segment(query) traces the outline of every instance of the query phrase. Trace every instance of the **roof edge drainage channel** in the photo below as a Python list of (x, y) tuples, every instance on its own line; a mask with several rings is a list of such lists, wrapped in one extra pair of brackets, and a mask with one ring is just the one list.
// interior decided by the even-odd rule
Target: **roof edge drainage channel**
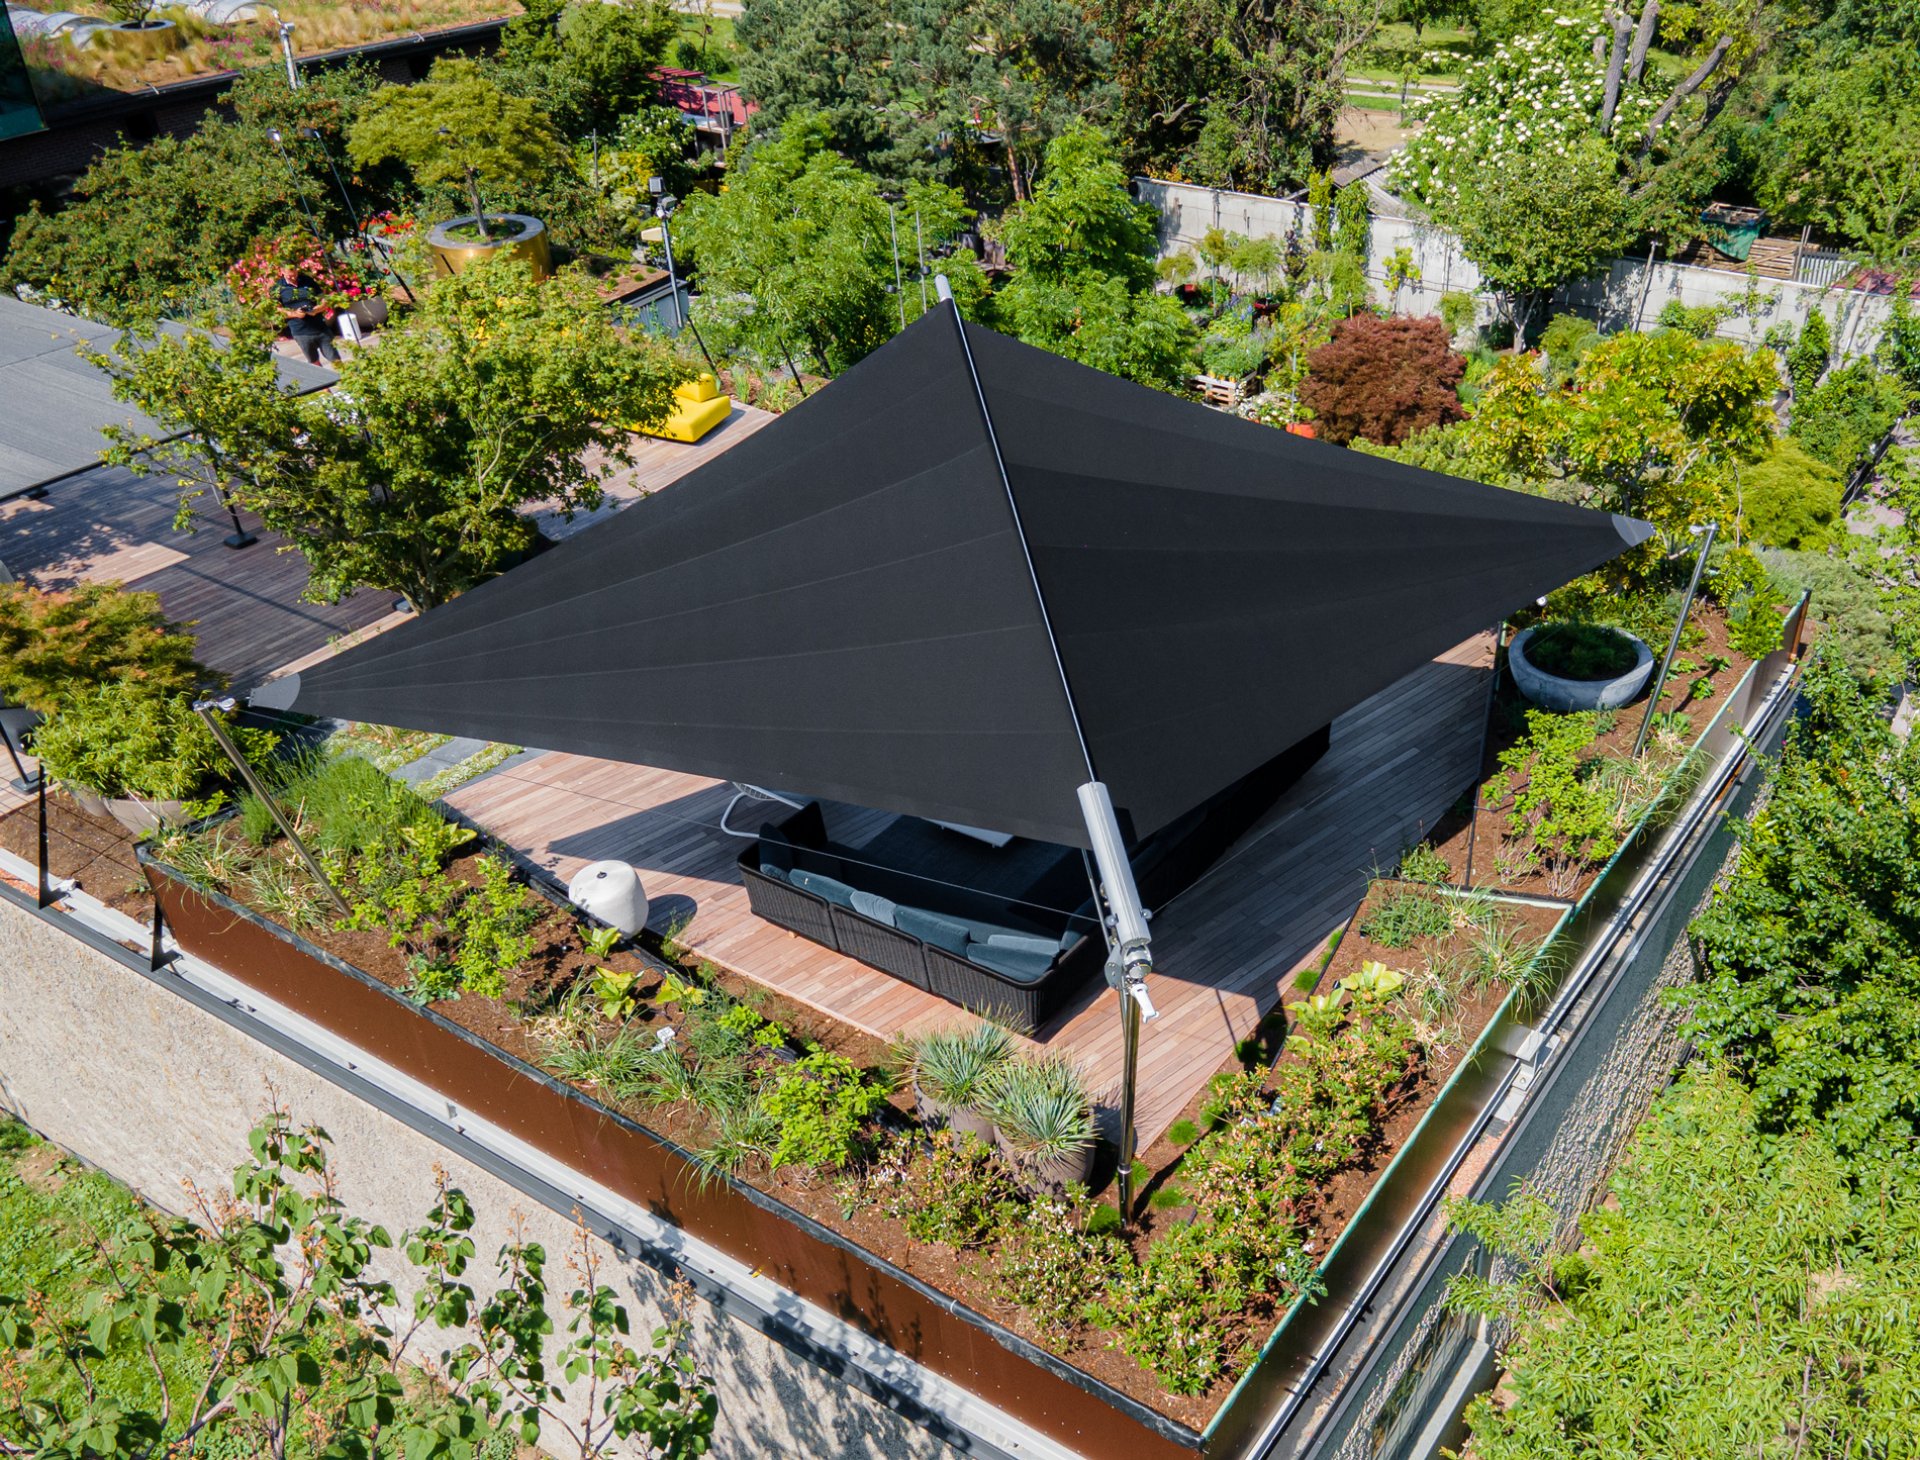
[[(166, 970), (150, 972), (143, 957), (124, 945), (148, 939), (149, 929), (81, 892), (69, 892), (47, 910), (36, 909), (30, 896), (0, 881), (0, 895), (164, 987), (480, 1166), (557, 1213), (578, 1213), (596, 1235), (672, 1277), (681, 1277), (727, 1313), (906, 1416), (965, 1453), (995, 1460), (1082, 1460), (1080, 1455), (750, 1268), (746, 1264), (627, 1200), (290, 1009), (265, 998), (247, 984), (166, 942), (177, 956)], [(36, 870), (12, 853), (0, 850), (0, 873), (30, 885)]]

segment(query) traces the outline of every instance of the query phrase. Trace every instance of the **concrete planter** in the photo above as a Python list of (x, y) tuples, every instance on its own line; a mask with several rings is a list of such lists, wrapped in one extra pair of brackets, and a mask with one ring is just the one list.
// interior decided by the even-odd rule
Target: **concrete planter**
[(914, 1090), (916, 1111), (928, 1125), (945, 1125), (959, 1133), (973, 1135), (990, 1144), (996, 1139), (996, 1131), (991, 1121), (968, 1106), (951, 1104), (939, 1100), (926, 1093), (915, 1081)]
[(476, 237), (454, 236), (454, 230), (463, 230), (475, 224), (475, 215), (464, 215), (435, 224), (427, 239), (439, 273), (444, 276), (456, 275), (483, 258), (505, 256), (523, 260), (531, 266), (536, 279), (546, 279), (552, 272), (549, 236), (541, 220), (521, 214), (488, 214), (485, 219), (492, 237), (483, 241)]
[(1643, 691), (1652, 672), (1654, 660), (1650, 648), (1636, 637), (1616, 630), (1632, 644), (1637, 659), (1633, 668), (1619, 677), (1606, 680), (1571, 680), (1548, 674), (1526, 658), (1526, 646), (1541, 626), (1530, 627), (1516, 636), (1508, 648), (1508, 664), (1516, 685), (1524, 697), (1543, 708), (1562, 713), (1618, 708), (1632, 702)]
[(1096, 1144), (1090, 1141), (1082, 1150), (1070, 1154), (1038, 1158), (1023, 1151), (996, 1126), (993, 1138), (999, 1150), (1014, 1170), (1016, 1179), (1023, 1188), (1036, 1195), (1061, 1195), (1070, 1184), (1087, 1184), (1091, 1177), (1096, 1151)]
[(164, 823), (177, 824), (185, 820), (185, 803), (177, 800), (153, 801), (130, 797), (126, 798), (104, 798), (104, 810), (136, 837), (155, 831)]
[(376, 295), (356, 300), (347, 311), (365, 331), (371, 331), (384, 325), (390, 317), (389, 305), (384, 298)]
[(106, 799), (85, 786), (68, 783), (64, 788), (83, 812), (90, 816), (105, 820), (112, 816)]

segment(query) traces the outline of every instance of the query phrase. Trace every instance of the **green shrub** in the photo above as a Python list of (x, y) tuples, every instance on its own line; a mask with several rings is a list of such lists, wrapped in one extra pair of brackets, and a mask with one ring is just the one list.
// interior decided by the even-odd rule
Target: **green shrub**
[(1764, 458), (1741, 472), (1740, 499), (1748, 537), (1756, 543), (1780, 548), (1813, 549), (1830, 540), (1840, 516), (1844, 482), (1839, 470), (1809, 453), (1801, 442), (1789, 436), (1776, 440)]
[(1676, 995), (1688, 1012), (1687, 1035), (1708, 1055), (1725, 1060), (1755, 1092), (1767, 1127), (1820, 1125), (1848, 1158), (1862, 1160), (1913, 1147), (1920, 1134), (1920, 1022), (1913, 1017), (1920, 968), (1920, 736), (1901, 740), (1882, 717), (1878, 700), (1819, 654), (1803, 682), (1808, 714), (1794, 724), (1771, 781), (1770, 798), (1750, 823), (1732, 822), (1742, 844), (1737, 868), (1693, 929), (1705, 971), (1700, 982)]
[(1454, 925), (1451, 908), (1443, 896), (1420, 887), (1392, 887), (1386, 891), (1358, 928), (1362, 936), (1384, 947), (1397, 949), (1409, 947), (1423, 939), (1443, 936)]
[(1749, 549), (1736, 548), (1721, 556), (1707, 579), (1708, 590), (1726, 613), (1731, 648), (1751, 659), (1759, 659), (1776, 650), (1783, 640), (1784, 620), (1777, 608), (1784, 594), (1778, 585), (1772, 581), (1762, 561)]
[(194, 640), (165, 621), (155, 593), (122, 591), (118, 585), (86, 583), (58, 591), (42, 591), (22, 582), (0, 583), (0, 691), (10, 702), (51, 714), (75, 696), (110, 682), (164, 696), (189, 695), (218, 681), (218, 677), (193, 660)]
[(1817, 308), (1809, 311), (1806, 323), (1797, 340), (1787, 350), (1785, 359), (1795, 401), (1799, 402), (1814, 390), (1828, 366), (1831, 350), (1830, 328), (1823, 312)]
[(862, 1149), (871, 1118), (887, 1103), (887, 1087), (865, 1075), (850, 1059), (823, 1050), (815, 1050), (781, 1072), (762, 1089), (759, 1105), (778, 1131), (766, 1158), (774, 1168), (795, 1164), (816, 1170), (840, 1170), (852, 1162)]
[(1508, 819), (1507, 835), (1518, 843), (1530, 840), (1543, 860), (1565, 873), (1605, 861), (1617, 850), (1624, 832), (1622, 809), (1596, 775), (1597, 765), (1582, 754), (1596, 739), (1597, 725), (1593, 713), (1564, 714), (1529, 709), (1526, 736), (1499, 755), (1500, 775), (1489, 781), (1484, 794), (1490, 805), (1514, 796)]
[(979, 1021), (963, 1028), (936, 1030), (904, 1040), (896, 1055), (902, 1076), (928, 1098), (949, 1106), (979, 1110), (985, 1107), (993, 1080), (1013, 1056), (1013, 1041), (1007, 1030), (986, 1021)]
[[(108, 798), (135, 797), (159, 801), (200, 799), (231, 780), (235, 770), (186, 697), (155, 692), (139, 680), (107, 683), (73, 696), (34, 733), (34, 750), (53, 778), (82, 786)], [(271, 732), (231, 725), (230, 717), (222, 716), (242, 753), (255, 763), (264, 763), (275, 751), (279, 738)]]
[(1040, 1162), (1078, 1154), (1091, 1146), (1094, 1136), (1092, 1104), (1076, 1066), (1062, 1055), (1037, 1059), (1016, 1059), (1005, 1064), (993, 1079), (985, 1109), (1009, 1147), (1028, 1160)]
[(1601, 337), (1597, 327), (1590, 321), (1578, 315), (1564, 313), (1553, 316), (1542, 335), (1541, 345), (1556, 384), (1572, 379), (1581, 358)]
[(1757, 554), (1777, 585), (1790, 597), (1811, 591), (1810, 611), (1820, 625), (1819, 652), (1862, 680), (1899, 678), (1904, 666), (1878, 584), (1849, 558), (1810, 552), (1762, 550)]
[(1703, 341), (1712, 337), (1729, 312), (1726, 306), (1716, 304), (1689, 306), (1676, 299), (1668, 302), (1660, 312), (1656, 322), (1660, 328), (1675, 330)]
[(962, 1249), (981, 1247), (994, 1240), (1019, 1209), (1018, 1195), (1004, 1166), (986, 1144), (972, 1134), (936, 1130), (923, 1143), (917, 1139), (895, 1143), (895, 1158), (871, 1174), (871, 1180), (884, 1190), (883, 1210), (903, 1223), (909, 1236), (922, 1243), (939, 1243)]
[(1831, 371), (1825, 381), (1794, 402), (1790, 431), (1810, 453), (1841, 473), (1849, 473), (1862, 462), (1908, 406), (1906, 390), (1895, 377), (1880, 373), (1868, 360), (1857, 360)]
[(1451, 339), (1457, 339), (1464, 330), (1472, 326), (1477, 316), (1477, 302), (1471, 294), (1458, 291), (1448, 291), (1441, 295), (1438, 306), (1440, 316)]
[(1629, 672), (1637, 661), (1637, 649), (1620, 633), (1606, 625), (1584, 622), (1547, 623), (1536, 629), (1525, 645), (1525, 658), (1542, 672), (1559, 678), (1582, 681), (1611, 680)]
[(1067, 1196), (1037, 1200), (1021, 1211), (1019, 1220), (1008, 1224), (992, 1255), (989, 1272), (996, 1291), (1003, 1298), (1020, 1306), (1031, 1318), (1044, 1338), (1057, 1338), (1071, 1333), (1099, 1303), (1119, 1245), (1111, 1235), (1095, 1235), (1087, 1227), (1091, 1214), (1083, 1194), (1076, 1189)]

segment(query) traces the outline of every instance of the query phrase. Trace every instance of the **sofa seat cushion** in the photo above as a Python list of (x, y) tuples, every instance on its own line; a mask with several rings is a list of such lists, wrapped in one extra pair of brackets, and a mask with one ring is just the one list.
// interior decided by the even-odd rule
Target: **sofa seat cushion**
[(875, 894), (855, 889), (852, 894), (851, 906), (854, 911), (874, 921), (890, 927), (895, 925), (897, 904)]
[(997, 932), (983, 940), (988, 947), (997, 950), (1025, 952), (1043, 955), (1050, 960), (1061, 948), (1059, 941), (1038, 935), (1003, 932)]
[(786, 869), (770, 861), (762, 860), (759, 865), (758, 870), (764, 876), (784, 882), (788, 880), (788, 873)]
[(1020, 983), (1034, 983), (1044, 977), (1052, 965), (1053, 959), (1050, 953), (1039, 953), (975, 943), (968, 946), (965, 955), (969, 962)]
[(853, 904), (854, 889), (842, 882), (822, 874), (796, 868), (788, 877), (793, 885), (840, 906), (852, 908)]
[(968, 950), (968, 926), (965, 922), (923, 909), (900, 904), (895, 911), (894, 926), (903, 932), (924, 942), (964, 957)]

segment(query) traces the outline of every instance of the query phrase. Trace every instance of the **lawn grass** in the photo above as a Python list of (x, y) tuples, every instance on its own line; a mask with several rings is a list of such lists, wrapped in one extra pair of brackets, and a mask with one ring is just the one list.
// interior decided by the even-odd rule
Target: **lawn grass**
[[(727, 16), (684, 13), (681, 19), (681, 41), (675, 48), (671, 63), (704, 71), (709, 78), (718, 82), (734, 82), (738, 80), (737, 56), (738, 50), (735, 38), (735, 18)], [(702, 50), (697, 57), (682, 57), (680, 46), (688, 41)], [(711, 26), (711, 34), (703, 34), (703, 26)]]

